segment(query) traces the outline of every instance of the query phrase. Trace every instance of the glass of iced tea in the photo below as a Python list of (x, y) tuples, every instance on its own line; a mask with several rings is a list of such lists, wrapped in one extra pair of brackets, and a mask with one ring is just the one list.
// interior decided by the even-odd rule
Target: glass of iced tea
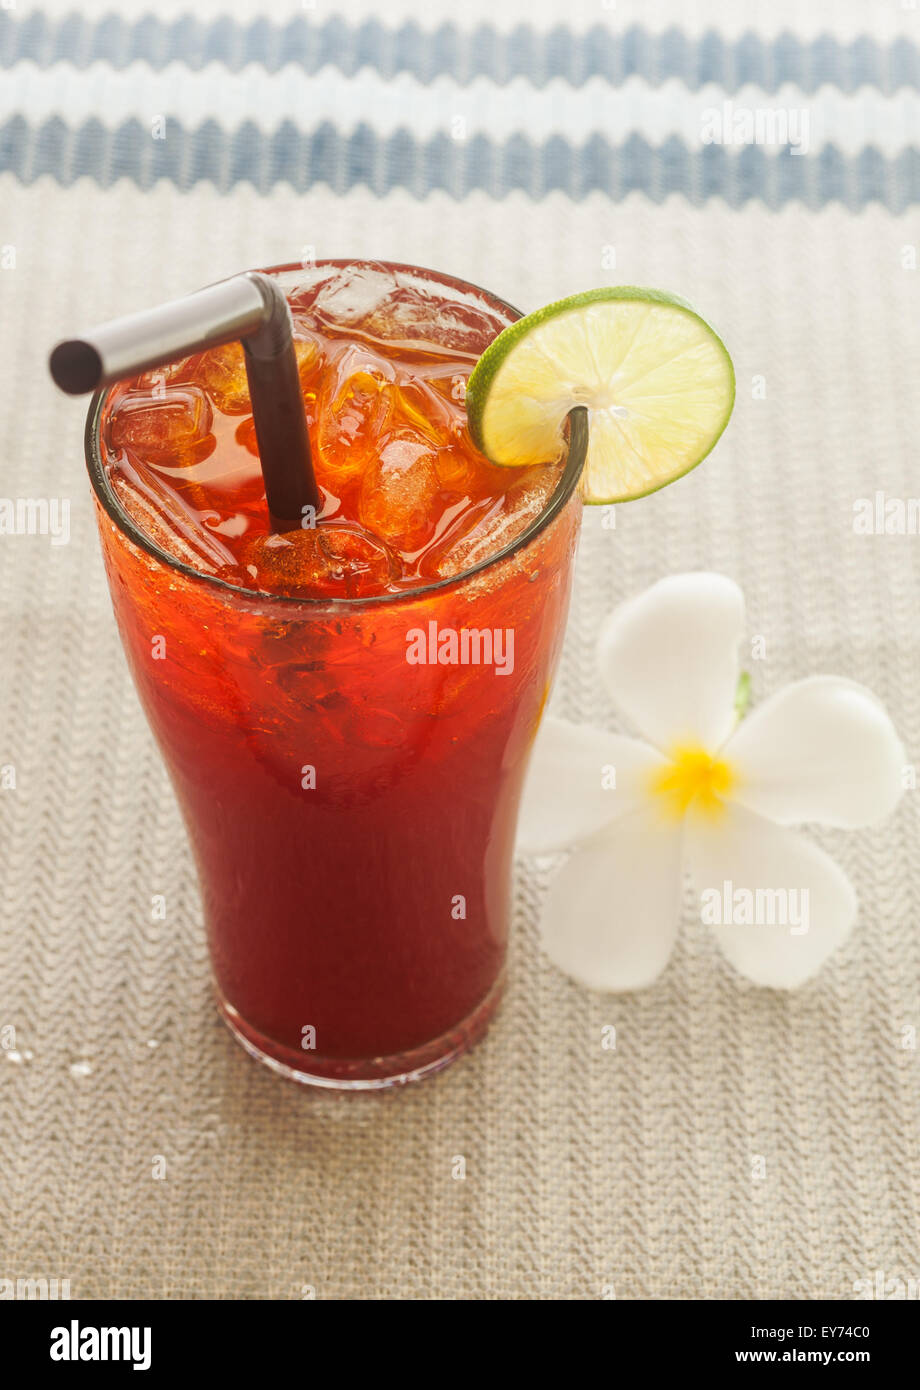
[(321, 262), (273, 269), (291, 305), (304, 402), (322, 505), (297, 531), (270, 531), (241, 347), (216, 348), (96, 393), (87, 424), (87, 457), (116, 617), (135, 682), (173, 781), (197, 863), (219, 1007), (230, 1028), (250, 1053), (289, 1078), (332, 1088), (375, 1088), (418, 1077), (444, 1066), (482, 1036), (500, 999), (508, 938), (515, 822), (526, 762), (560, 650), (581, 504), (563, 458), (524, 468), (495, 467), (470, 442), (464, 406), (465, 383), (481, 352), (518, 314), (476, 286), (417, 268), (377, 263)]

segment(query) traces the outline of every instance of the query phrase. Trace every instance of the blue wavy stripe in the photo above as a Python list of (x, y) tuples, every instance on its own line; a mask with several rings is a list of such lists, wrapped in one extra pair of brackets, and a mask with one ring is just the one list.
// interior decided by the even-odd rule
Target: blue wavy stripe
[(561, 26), (541, 33), (526, 25), (503, 34), (486, 25), (466, 32), (449, 23), (427, 33), (412, 21), (392, 30), (373, 20), (352, 27), (338, 17), (316, 24), (300, 16), (283, 25), (262, 19), (246, 24), (227, 18), (204, 23), (190, 15), (168, 23), (150, 14), (134, 21), (112, 15), (93, 22), (75, 13), (57, 20), (37, 11), (19, 20), (6, 11), (0, 12), (0, 67), (10, 67), (26, 58), (44, 67), (62, 60), (82, 68), (99, 59), (119, 69), (138, 59), (158, 69), (175, 60), (195, 70), (214, 60), (235, 71), (252, 61), (272, 72), (291, 62), (312, 74), (328, 63), (352, 76), (367, 64), (385, 77), (407, 72), (426, 84), (444, 74), (465, 85), (480, 75), (503, 85), (519, 75), (539, 87), (557, 77), (577, 86), (596, 75), (618, 85), (635, 74), (655, 85), (676, 77), (693, 89), (715, 82), (731, 93), (749, 82), (771, 92), (787, 81), (810, 93), (826, 82), (851, 93), (865, 83), (891, 94), (902, 86), (920, 88), (920, 48), (904, 39), (883, 47), (867, 35), (845, 44), (826, 34), (807, 42), (785, 33), (770, 42), (749, 33), (732, 42), (711, 31), (693, 40), (676, 27), (655, 35), (636, 25), (617, 35), (600, 26), (578, 35)]
[(205, 181), (224, 192), (245, 181), (263, 193), (285, 181), (301, 193), (321, 183), (340, 193), (364, 185), (379, 197), (400, 188), (419, 198), (439, 189), (458, 199), (478, 189), (497, 199), (519, 189), (537, 200), (557, 189), (577, 201), (598, 190), (617, 200), (639, 190), (657, 203), (675, 191), (697, 206), (717, 197), (737, 208), (757, 198), (773, 209), (797, 200), (814, 209), (836, 201), (855, 211), (875, 200), (896, 213), (920, 202), (920, 150), (911, 147), (890, 160), (871, 147), (850, 158), (829, 146), (813, 157), (769, 153), (753, 145), (731, 154), (716, 144), (692, 150), (676, 136), (657, 148), (636, 133), (619, 145), (595, 135), (579, 147), (560, 137), (536, 145), (520, 135), (499, 144), (481, 136), (461, 144), (442, 134), (422, 143), (405, 130), (383, 139), (365, 125), (345, 136), (328, 122), (307, 133), (287, 122), (268, 135), (249, 122), (230, 134), (212, 120), (189, 132), (170, 120), (168, 140), (152, 141), (148, 128), (133, 119), (110, 131), (94, 118), (74, 130), (55, 117), (32, 129), (21, 116), (0, 125), (0, 172), (11, 171), (26, 185), (47, 174), (66, 187), (86, 175), (105, 188), (125, 176), (145, 190), (163, 177), (184, 191)]

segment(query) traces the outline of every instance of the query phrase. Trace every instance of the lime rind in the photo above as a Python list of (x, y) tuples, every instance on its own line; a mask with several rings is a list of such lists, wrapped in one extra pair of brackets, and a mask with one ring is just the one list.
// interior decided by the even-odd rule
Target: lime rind
[(470, 432), (478, 447), (495, 463), (515, 466), (558, 458), (564, 448), (564, 421), (573, 405), (589, 406), (592, 429), (582, 491), (588, 503), (615, 503), (648, 495), (687, 473), (707, 456), (725, 429), (734, 403), (735, 381), (731, 358), (717, 333), (685, 300), (665, 292), (626, 285), (584, 292), (543, 307), (505, 329), (482, 354), (466, 387)]

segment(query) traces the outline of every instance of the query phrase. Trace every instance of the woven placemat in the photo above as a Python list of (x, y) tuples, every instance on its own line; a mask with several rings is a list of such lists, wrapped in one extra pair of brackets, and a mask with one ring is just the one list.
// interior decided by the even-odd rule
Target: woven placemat
[[(486, 1042), (472, 1055), (424, 1085), (380, 1097), (320, 1097), (278, 1081), (237, 1048), (213, 1012), (197, 890), (179, 815), (128, 677), (109, 607), (81, 459), (82, 410), (50, 387), (45, 351), (62, 332), (252, 265), (287, 259), (312, 242), (320, 255), (372, 255), (433, 265), (484, 284), (526, 308), (589, 284), (624, 280), (672, 286), (705, 309), (733, 349), (740, 384), (734, 423), (711, 461), (677, 486), (617, 515), (615, 531), (587, 522), (554, 708), (575, 719), (612, 720), (593, 675), (592, 638), (610, 605), (668, 572), (707, 566), (735, 576), (747, 592), (751, 634), (765, 637), (766, 659), (752, 663), (756, 697), (813, 671), (839, 672), (870, 684), (888, 704), (911, 757), (920, 744), (920, 537), (853, 535), (855, 498), (918, 494), (920, 276), (901, 267), (910, 224), (883, 211), (691, 207), (686, 200), (507, 198), (350, 194), (195, 190), (21, 182), (0, 176), (1, 241), (17, 247), (16, 267), (0, 272), (3, 494), (71, 499), (70, 544), (29, 536), (0, 537), (0, 765), (15, 767), (15, 788), (0, 790), (0, 1029), (14, 1027), (18, 1058), (0, 1055), (0, 1277), (69, 1278), (73, 1297), (332, 1298), (853, 1297), (857, 1279), (920, 1275), (920, 1059), (909, 1043), (920, 1021), (918, 793), (909, 791), (893, 821), (872, 833), (820, 837), (853, 874), (862, 918), (850, 942), (815, 981), (791, 997), (756, 989), (737, 978), (690, 916), (663, 980), (640, 996), (594, 997), (566, 981), (539, 954), (536, 926), (544, 881), (523, 863), (517, 878), (510, 994)], [(166, 895), (166, 921), (152, 919), (154, 894)], [(616, 1026), (616, 1050), (601, 1047), (604, 1026)]]

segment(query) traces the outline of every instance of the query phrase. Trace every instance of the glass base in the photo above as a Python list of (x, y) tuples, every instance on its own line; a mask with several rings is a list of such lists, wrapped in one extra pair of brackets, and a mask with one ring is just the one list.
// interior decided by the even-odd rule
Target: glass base
[(503, 973), (477, 1008), (453, 1029), (429, 1043), (407, 1052), (366, 1059), (309, 1058), (282, 1046), (254, 1030), (218, 992), (217, 1002), (220, 1013), (233, 1035), (250, 1055), (284, 1078), (305, 1085), (343, 1091), (380, 1090), (420, 1080), (441, 1070), (468, 1051), (484, 1036), (501, 1001), (505, 982)]

